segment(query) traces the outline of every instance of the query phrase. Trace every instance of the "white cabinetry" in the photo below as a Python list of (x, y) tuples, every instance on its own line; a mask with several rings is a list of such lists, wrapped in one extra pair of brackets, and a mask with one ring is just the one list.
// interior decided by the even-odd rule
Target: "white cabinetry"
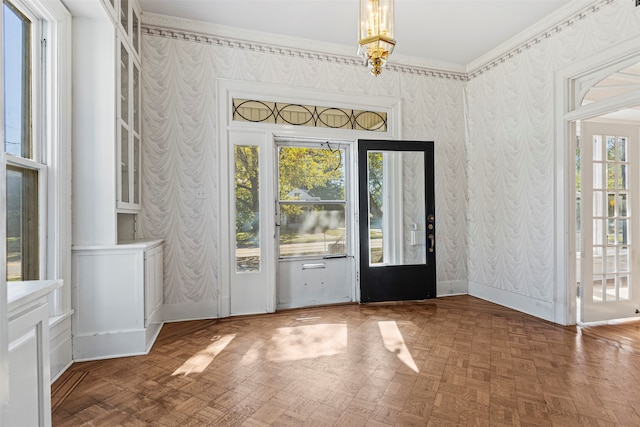
[(140, 241), (110, 246), (74, 247), (72, 265), (72, 294), (75, 310), (73, 318), (74, 342), (73, 351), (75, 361), (144, 354), (149, 351), (162, 326), (161, 317), (163, 271), (162, 266), (162, 240)]
[(162, 240), (136, 240), (135, 226), (142, 199), (140, 191), (141, 164), (140, 7), (135, 0), (67, 0), (74, 13), (73, 26), (73, 64), (73, 207), (72, 294), (74, 312), (72, 319), (74, 361), (147, 353), (162, 326), (163, 263)]
[[(120, 0), (75, 0), (72, 4), (81, 5), (85, 14), (73, 18), (73, 56), (80, 59), (73, 61), (73, 212), (73, 245), (112, 245), (118, 243), (118, 236), (126, 235), (128, 240), (136, 238), (135, 227), (135, 216), (141, 209), (141, 113), (140, 10), (137, 2)], [(91, 7), (91, 12), (84, 10)]]
[(8, 426), (51, 426), (50, 371), (49, 358), (49, 318), (47, 296), (50, 292), (62, 285), (60, 280), (48, 281), (10, 282), (8, 286), (9, 362), (9, 387)]

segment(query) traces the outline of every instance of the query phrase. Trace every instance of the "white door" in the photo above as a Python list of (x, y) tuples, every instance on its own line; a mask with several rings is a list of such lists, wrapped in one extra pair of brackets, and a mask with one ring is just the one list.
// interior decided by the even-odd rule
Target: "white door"
[(354, 209), (352, 201), (350, 158), (352, 143), (335, 141), (288, 139), (276, 139), (276, 244), (278, 257), (277, 276), (277, 308), (282, 309), (354, 301), (354, 263), (352, 238), (354, 227)]
[(580, 288), (581, 322), (590, 322), (638, 316), (640, 304), (640, 177), (638, 168), (640, 152), (638, 144), (639, 126), (599, 123), (593, 119), (580, 122), (580, 165), (579, 184), (581, 233), (579, 238), (578, 265)]
[[(229, 134), (229, 172), (230, 216), (227, 223), (229, 228), (223, 232), (229, 232), (230, 286), (228, 307), (230, 315), (238, 315), (274, 312), (274, 248), (273, 244), (274, 230), (274, 216), (271, 202), (273, 198), (269, 177), (271, 176), (269, 156), (273, 142), (272, 135), (263, 131), (231, 130)], [(227, 305), (222, 294), (223, 308)]]

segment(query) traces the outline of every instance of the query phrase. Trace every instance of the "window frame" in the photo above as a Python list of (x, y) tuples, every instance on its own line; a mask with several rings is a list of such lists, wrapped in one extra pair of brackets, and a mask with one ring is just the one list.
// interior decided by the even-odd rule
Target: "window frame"
[[(50, 326), (56, 324), (72, 314), (70, 281), (71, 269), (71, 119), (72, 23), (72, 16), (60, 0), (4, 0), (32, 21), (32, 38), (31, 42), (32, 70), (31, 110), (32, 120), (32, 158), (28, 159), (6, 154), (6, 165), (38, 171), (39, 237), (39, 280), (63, 279), (63, 286), (49, 295)], [(4, 98), (4, 83), (1, 91)], [(0, 19), (4, 18), (0, 8)]]
[(28, 78), (30, 82), (30, 105), (29, 118), (31, 130), (29, 137), (30, 141), (30, 157), (15, 156), (6, 152), (6, 165), (19, 169), (34, 170), (38, 172), (38, 224), (37, 228), (38, 252), (38, 277), (29, 280), (45, 280), (47, 256), (46, 243), (47, 230), (46, 226), (47, 212), (47, 167), (44, 146), (46, 142), (45, 128), (41, 119), (46, 108), (43, 95), (43, 87), (45, 87), (46, 59), (40, 41), (45, 39), (43, 32), (44, 22), (34, 14), (32, 10), (20, 0), (3, 0), (3, 5), (6, 3), (30, 21), (30, 61), (28, 65), (30, 68)]

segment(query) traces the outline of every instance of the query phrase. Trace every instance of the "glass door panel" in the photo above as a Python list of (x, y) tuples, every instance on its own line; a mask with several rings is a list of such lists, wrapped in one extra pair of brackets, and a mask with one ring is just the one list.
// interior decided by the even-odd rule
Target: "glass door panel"
[(580, 164), (578, 169), (582, 202), (591, 199), (591, 203), (581, 203), (581, 216), (591, 220), (582, 222), (581, 239), (582, 257), (579, 261), (581, 283), (581, 321), (587, 322), (635, 316), (640, 303), (640, 273), (638, 245), (638, 221), (636, 214), (640, 194), (635, 186), (638, 181), (637, 176), (630, 179), (630, 173), (637, 173), (633, 167), (638, 160), (637, 126), (602, 123), (593, 119), (580, 122), (577, 128), (582, 146)]
[(235, 257), (236, 272), (251, 272), (260, 271), (260, 209), (259, 196), (260, 188), (259, 183), (260, 171), (258, 146), (248, 146), (236, 145), (234, 149), (235, 181), (235, 204), (236, 208), (235, 215)]
[(346, 255), (346, 228), (345, 152), (344, 148), (285, 146), (278, 146), (278, 192), (279, 234), (278, 244), (279, 258), (309, 256)]
[(369, 198), (367, 217), (369, 221), (369, 262), (371, 266), (424, 264), (426, 260), (426, 232), (424, 162), (424, 153), (418, 152), (368, 151), (367, 167)]

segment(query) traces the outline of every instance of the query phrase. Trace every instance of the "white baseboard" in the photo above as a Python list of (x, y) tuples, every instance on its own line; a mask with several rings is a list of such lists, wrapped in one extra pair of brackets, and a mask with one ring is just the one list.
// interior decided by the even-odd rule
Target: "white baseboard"
[(170, 322), (218, 318), (218, 303), (214, 299), (209, 301), (183, 303), (167, 304), (162, 305), (162, 315), (161, 317), (164, 322)]
[(475, 282), (469, 280), (469, 295), (510, 308), (539, 318), (553, 322), (554, 320), (554, 305), (552, 301), (545, 301), (514, 293)]
[(352, 302), (351, 297), (344, 297), (342, 298), (321, 299), (313, 300), (301, 301), (297, 301), (294, 303), (281, 304), (277, 304), (277, 310), (288, 309), (317, 306), (331, 304), (336, 304)]
[(55, 381), (73, 362), (71, 326), (71, 318), (67, 317), (55, 323), (50, 327), (49, 337), (50, 363), (51, 382)]
[(468, 282), (465, 280), (457, 280), (453, 281), (442, 281), (437, 283), (436, 288), (436, 296), (439, 297), (449, 296), (456, 295), (464, 295), (468, 294)]
[(73, 336), (73, 358), (75, 362), (83, 361), (98, 360), (147, 354), (151, 348), (160, 331), (162, 324), (154, 324), (145, 329), (87, 335)]
[(146, 343), (145, 354), (148, 354), (156, 340), (162, 328), (163, 323), (155, 323), (151, 324), (148, 324), (145, 330), (146, 339)]

